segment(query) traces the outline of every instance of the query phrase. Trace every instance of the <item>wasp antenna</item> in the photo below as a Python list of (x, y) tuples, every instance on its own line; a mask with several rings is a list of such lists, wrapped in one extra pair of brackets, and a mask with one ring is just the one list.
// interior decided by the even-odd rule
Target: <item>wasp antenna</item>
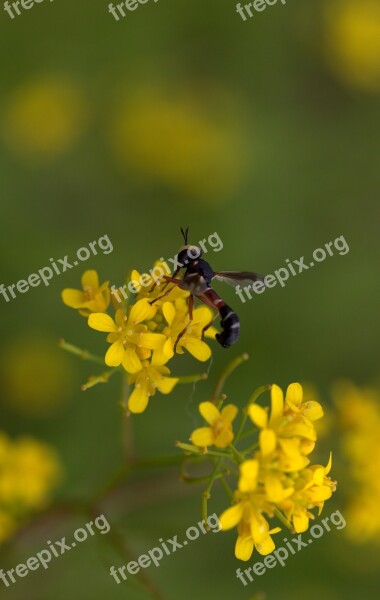
[(189, 227), (185, 228), (187, 229), (185, 231), (181, 226), (181, 232), (184, 239), (185, 244), (187, 244), (188, 236)]

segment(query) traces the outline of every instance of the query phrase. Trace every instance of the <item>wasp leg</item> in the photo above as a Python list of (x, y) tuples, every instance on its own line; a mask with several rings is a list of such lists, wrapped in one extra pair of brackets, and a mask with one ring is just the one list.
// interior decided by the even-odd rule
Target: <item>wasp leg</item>
[[(169, 283), (173, 283), (178, 286), (181, 282), (181, 280), (176, 278), (165, 276), (164, 277), (165, 281), (166, 280), (165, 288)], [(153, 300), (148, 303), (151, 305), (153, 304), (157, 301), (165, 297), (171, 292), (173, 288), (169, 288), (165, 293)]]
[(179, 342), (186, 332), (190, 324), (193, 319), (193, 314), (194, 298), (191, 294), (188, 299), (189, 320), (189, 321), (185, 327), (178, 336), (175, 342), (174, 347), (174, 352), (176, 352), (176, 349)]
[[(213, 324), (216, 319), (218, 318), (219, 314), (219, 312), (217, 312), (210, 322), (202, 329), (202, 340), (204, 339), (205, 333)], [(205, 296), (198, 296), (199, 299), (214, 310), (217, 310), (214, 304)]]
[(165, 293), (159, 296), (153, 300), (148, 302), (150, 303), (148, 304), (152, 305), (159, 300), (165, 297), (171, 292), (173, 288), (169, 288)]
[[(158, 284), (156, 281), (155, 282), (152, 287), (149, 291), (150, 294), (155, 288)], [(173, 276), (174, 277), (176, 277), (180, 269), (178, 268), (174, 271)], [(167, 281), (162, 290), (163, 292), (169, 283), (169, 281)], [(163, 279), (167, 279), (167, 276), (163, 275)]]
[(217, 318), (218, 318), (219, 314), (217, 313), (212, 319), (202, 330), (202, 335), (201, 339), (203, 340), (205, 336), (206, 331), (211, 327)]

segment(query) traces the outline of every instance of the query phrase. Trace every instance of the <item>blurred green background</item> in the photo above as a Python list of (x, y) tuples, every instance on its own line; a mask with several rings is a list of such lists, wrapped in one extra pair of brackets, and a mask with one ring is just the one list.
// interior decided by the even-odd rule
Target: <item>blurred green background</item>
[[(39, 4), (12, 20), (3, 11), (0, 17), (1, 79), (0, 129), (1, 187), (1, 284), (13, 283), (96, 239), (107, 234), (115, 247), (111, 254), (98, 256), (7, 303), (1, 296), (1, 429), (13, 438), (27, 433), (51, 444), (60, 456), (65, 474), (57, 499), (86, 498), (97, 491), (123, 461), (123, 426), (119, 412), (120, 380), (81, 393), (80, 386), (97, 369), (57, 349), (60, 337), (102, 355), (105, 341), (86, 326), (86, 321), (62, 304), (59, 293), (66, 287), (78, 288), (83, 269), (97, 269), (101, 279), (121, 286), (132, 267), (144, 272), (160, 257), (171, 258), (181, 244), (179, 226), (189, 226), (192, 243), (217, 232), (224, 243), (223, 251), (207, 256), (215, 270), (253, 270), (268, 273), (342, 235), (350, 246), (348, 255), (338, 255), (243, 305), (228, 286), (215, 286), (238, 312), (243, 326), (240, 343), (227, 352), (215, 344), (208, 382), (178, 387), (168, 396), (156, 395), (145, 414), (133, 418), (135, 445), (140, 456), (175, 454), (175, 440), (185, 441), (198, 421), (197, 404), (208, 397), (216, 377), (228, 360), (245, 351), (251, 356), (227, 384), (228, 399), (242, 406), (254, 388), (271, 381), (285, 387), (292, 381), (310, 381), (317, 387), (322, 403), (328, 406), (330, 384), (343, 376), (361, 385), (378, 385), (379, 335), (378, 233), (380, 212), (377, 194), (379, 187), (380, 8), (376, 0), (297, 0), (274, 6), (244, 22), (236, 13), (234, 0), (150, 1), (117, 23), (107, 11), (107, 2), (58, 0)], [(336, 530), (290, 560), (285, 570), (278, 567), (245, 589), (235, 577), (234, 533), (206, 536), (147, 571), (167, 599), (228, 598), (250, 599), (263, 590), (269, 598), (354, 599), (360, 593), (369, 598), (377, 598), (379, 558), (377, 544), (358, 547), (347, 543), (344, 532)], [(154, 546), (158, 538), (179, 534), (200, 519), (200, 489), (179, 483), (176, 468), (137, 476), (118, 498), (102, 507), (109, 520), (121, 527), (132, 550), (138, 555)], [(4, 598), (38, 600), (144, 598), (142, 591), (115, 584), (107, 570), (123, 562), (98, 535), (53, 563), (47, 572), (37, 571), (2, 593)], [(65, 516), (39, 523), (1, 554), (1, 568), (11, 568), (45, 546), (46, 540), (68, 535), (88, 519)], [(175, 362), (175, 374), (201, 372), (204, 367), (190, 357)], [(344, 504), (344, 477), (325, 514)], [(222, 492), (213, 496), (212, 511), (227, 506)], [(338, 441), (329, 439), (319, 458), (325, 465), (328, 449)]]

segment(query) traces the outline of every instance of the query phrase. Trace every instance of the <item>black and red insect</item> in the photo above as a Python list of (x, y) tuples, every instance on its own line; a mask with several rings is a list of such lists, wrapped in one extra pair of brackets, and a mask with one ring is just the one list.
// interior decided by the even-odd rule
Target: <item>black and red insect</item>
[[(216, 339), (224, 348), (228, 348), (237, 342), (240, 332), (240, 321), (234, 310), (224, 302), (211, 286), (213, 280), (223, 281), (233, 286), (241, 284), (251, 284), (257, 281), (264, 281), (263, 277), (254, 272), (214, 271), (208, 262), (201, 258), (203, 251), (199, 246), (188, 244), (188, 229), (180, 228), (184, 239), (184, 245), (180, 250), (177, 256), (177, 266), (171, 277), (165, 276), (167, 284), (172, 283), (182, 289), (191, 292), (188, 301), (190, 322), (193, 318), (194, 296), (218, 312), (221, 318), (222, 333), (215, 335)], [(185, 332), (186, 327), (177, 338), (176, 345)], [(183, 275), (180, 279), (176, 277), (183, 268)], [(210, 327), (213, 321), (212, 320), (203, 331)], [(168, 291), (157, 299), (164, 297)]]

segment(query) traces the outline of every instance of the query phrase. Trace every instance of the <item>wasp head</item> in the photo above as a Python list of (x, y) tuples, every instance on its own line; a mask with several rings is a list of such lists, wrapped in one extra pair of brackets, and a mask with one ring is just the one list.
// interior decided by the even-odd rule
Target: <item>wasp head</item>
[(203, 253), (202, 249), (199, 247), (194, 245), (188, 244), (188, 235), (189, 229), (188, 227), (184, 230), (181, 226), (181, 230), (184, 240), (185, 244), (180, 250), (178, 254), (178, 262), (182, 264), (182, 265), (186, 265), (198, 259)]

